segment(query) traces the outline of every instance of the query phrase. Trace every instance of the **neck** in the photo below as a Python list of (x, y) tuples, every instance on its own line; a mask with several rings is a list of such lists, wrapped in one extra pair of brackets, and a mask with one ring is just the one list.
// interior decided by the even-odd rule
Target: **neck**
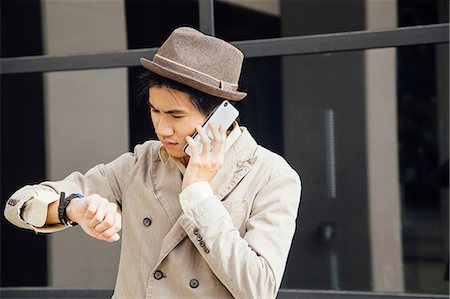
[(187, 155), (183, 157), (183, 161), (185, 166), (187, 166), (189, 161), (190, 157), (191, 156)]

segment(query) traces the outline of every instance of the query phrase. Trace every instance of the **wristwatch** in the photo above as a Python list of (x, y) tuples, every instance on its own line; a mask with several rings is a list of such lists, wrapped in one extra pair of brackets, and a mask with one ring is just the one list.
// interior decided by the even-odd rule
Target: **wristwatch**
[(58, 208), (58, 215), (60, 222), (66, 226), (71, 227), (77, 225), (77, 223), (68, 219), (67, 212), (67, 208), (71, 200), (75, 198), (81, 198), (85, 197), (83, 195), (78, 193), (74, 193), (70, 195), (67, 197), (65, 197), (65, 192), (61, 192), (60, 194), (60, 198)]

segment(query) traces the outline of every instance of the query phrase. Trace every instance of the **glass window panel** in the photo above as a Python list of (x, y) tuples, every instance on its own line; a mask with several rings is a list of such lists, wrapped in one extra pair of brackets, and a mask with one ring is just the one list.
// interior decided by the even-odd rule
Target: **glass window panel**
[[(371, 29), (384, 29), (407, 26), (420, 25), (425, 25), (448, 22), (448, 1), (435, 0), (431, 1), (418, 1), (412, 0), (388, 1), (322, 0), (318, 1), (312, 0), (248, 0), (244, 1), (228, 0), (215, 0), (215, 14), (216, 34), (228, 40), (235, 41), (240, 40), (295, 36), (364, 30)], [(374, 20), (376, 24), (372, 24)]]
[[(37, 183), (46, 179), (45, 170), (45, 140), (43, 94), (43, 83), (42, 74), (13, 74), (13, 75), (0, 75), (1, 109), (1, 182), (0, 195), (2, 202), (2, 208), (4, 208), (7, 200), (16, 190), (27, 184)], [(7, 221), (2, 212), (1, 223), (1, 287), (26, 286), (47, 286), (47, 237), (24, 231), (16, 228)], [(22, 254), (26, 248), (33, 248), (26, 254)]]
[[(35, 55), (41, 55), (43, 50), (42, 40), (40, 2), (36, 0), (29, 1), (1, 1), (0, 6), (1, 16), (0, 20), (1, 24), (1, 49), (0, 53), (1, 57), (9, 57)], [(16, 20), (22, 20), (19, 22)]]
[(160, 46), (175, 28), (182, 26), (189, 26), (199, 29), (199, 7), (198, 0), (149, 0), (145, 1), (137, 0), (125, 0), (126, 9), (126, 13), (128, 48), (130, 49), (156, 47)]

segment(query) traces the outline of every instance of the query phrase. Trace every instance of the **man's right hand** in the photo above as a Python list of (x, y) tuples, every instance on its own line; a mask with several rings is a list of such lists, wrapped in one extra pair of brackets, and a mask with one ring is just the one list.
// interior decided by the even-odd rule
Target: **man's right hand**
[(69, 220), (77, 222), (87, 234), (99, 240), (103, 240), (109, 242), (113, 242), (121, 239), (118, 233), (121, 229), (121, 215), (117, 208), (117, 205), (96, 194), (92, 194), (83, 198), (76, 198), (72, 199), (66, 210)]

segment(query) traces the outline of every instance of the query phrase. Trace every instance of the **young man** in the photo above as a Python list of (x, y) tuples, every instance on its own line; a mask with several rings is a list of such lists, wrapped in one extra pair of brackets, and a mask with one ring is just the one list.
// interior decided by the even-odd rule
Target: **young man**
[[(214, 107), (225, 99), (233, 101), (241, 100), (247, 95), (237, 90), (243, 55), (237, 48), (219, 39), (205, 35), (191, 28), (179, 28), (172, 33), (151, 61), (141, 57), (141, 64), (151, 72), (142, 78), (148, 97), (153, 125), (159, 141), (149, 141), (135, 147), (134, 153), (127, 153), (108, 164), (95, 166), (84, 175), (76, 172), (59, 182), (47, 182), (22, 188), (12, 195), (5, 208), (5, 216), (15, 225), (41, 232), (53, 232), (78, 223), (87, 234), (100, 240), (117, 241), (122, 228), (122, 244), (119, 270), (113, 298), (274, 298), (278, 292), (295, 228), (301, 190), (299, 176), (281, 157), (258, 145), (246, 129), (235, 124), (230, 128), (211, 128), (214, 138), (209, 142), (204, 129), (200, 126)], [(191, 137), (197, 130), (204, 141), (202, 150), (198, 151)], [(190, 157), (182, 150), (187, 141), (193, 151)]]

